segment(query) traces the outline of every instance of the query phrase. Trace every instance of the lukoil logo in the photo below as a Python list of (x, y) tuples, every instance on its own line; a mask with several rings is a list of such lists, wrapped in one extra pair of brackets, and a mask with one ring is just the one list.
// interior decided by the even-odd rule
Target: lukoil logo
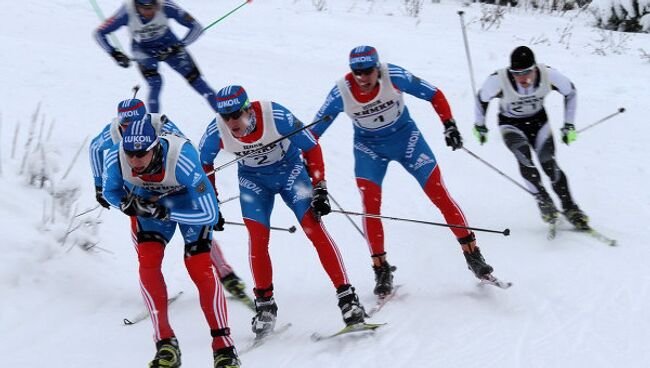
[(217, 106), (220, 108), (226, 107), (230, 107), (236, 104), (239, 104), (240, 102), (238, 98), (234, 98), (236, 99), (232, 99), (223, 101), (219, 101), (217, 102)]
[(350, 62), (351, 64), (367, 62), (374, 62), (373, 58), (370, 56), (359, 56), (361, 57), (356, 57), (351, 59)]
[(151, 143), (153, 139), (149, 136), (125, 136), (124, 138), (124, 142), (127, 143)]
[(122, 118), (130, 117), (139, 116), (138, 110), (132, 110), (128, 111), (120, 112), (119, 115)]

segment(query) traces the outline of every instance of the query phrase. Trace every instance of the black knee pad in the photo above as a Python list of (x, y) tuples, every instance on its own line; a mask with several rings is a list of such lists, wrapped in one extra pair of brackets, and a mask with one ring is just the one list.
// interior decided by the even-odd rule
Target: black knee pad
[(162, 235), (162, 234), (155, 232), (151, 232), (139, 231), (136, 235), (137, 241), (138, 243), (149, 242), (157, 242), (162, 244), (166, 247), (167, 241)]
[(141, 73), (145, 79), (160, 77), (160, 74), (159, 74), (157, 69), (146, 69), (141, 65), (140, 64), (139, 69)]
[(197, 67), (195, 66), (188, 74), (184, 76), (188, 82), (189, 83), (191, 84), (192, 83), (196, 80), (201, 77), (201, 74)]
[(209, 253), (211, 246), (211, 241), (207, 239), (202, 239), (185, 245), (185, 252), (184, 256), (187, 258), (193, 256), (203, 253)]

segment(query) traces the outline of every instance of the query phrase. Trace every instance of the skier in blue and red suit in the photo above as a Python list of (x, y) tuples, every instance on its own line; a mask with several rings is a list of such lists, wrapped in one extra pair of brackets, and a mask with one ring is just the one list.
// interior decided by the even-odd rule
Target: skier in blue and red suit
[[(163, 82), (161, 76), (158, 72), (158, 63), (163, 61), (183, 76), (192, 87), (207, 100), (211, 107), (215, 110), (214, 90), (206, 83), (193, 59), (185, 48), (195, 41), (202, 33), (203, 29), (200, 23), (171, 0), (126, 0), (113, 16), (106, 20), (95, 32), (95, 37), (100, 46), (113, 57), (120, 66), (128, 69), (131, 59), (108, 42), (107, 36), (123, 26), (128, 27), (132, 40), (133, 59), (138, 65), (140, 71), (150, 87), (148, 99), (148, 110), (152, 113), (160, 112), (159, 97)], [(169, 18), (190, 29), (181, 41), (172, 33), (169, 23)]]
[[(350, 283), (338, 248), (325, 229), (319, 217), (328, 214), (331, 210), (327, 195), (324, 165), (320, 147), (313, 136), (307, 129), (284, 139), (281, 138), (301, 128), (302, 124), (291, 112), (278, 103), (267, 101), (250, 102), (244, 88), (234, 85), (223, 88), (217, 93), (218, 115), (208, 126), (199, 146), (202, 164), (206, 172), (212, 173), (214, 159), (222, 149), (240, 157), (238, 173), (242, 214), (249, 233), (249, 258), (255, 284), (256, 306), (257, 313), (253, 320), (253, 332), (262, 337), (273, 331), (278, 309), (273, 296), (272, 264), (269, 256), (270, 220), (275, 195), (279, 194), (295, 215), (318, 254), (322, 265), (337, 291), (338, 303), (346, 325), (364, 323), (364, 311)], [(301, 152), (307, 164), (302, 163)]]
[[(382, 195), (381, 186), (390, 161), (397, 161), (416, 179), (426, 194), (442, 213), (448, 224), (468, 226), (462, 210), (449, 194), (442, 179), (440, 168), (432, 151), (411, 117), (404, 103), (403, 92), (431, 103), (444, 125), (446, 144), (454, 149), (462, 148), (462, 139), (454, 121), (449, 105), (442, 91), (397, 65), (380, 62), (376, 48), (369, 46), (359, 46), (350, 51), (349, 60), (351, 72), (337, 82), (313, 121), (328, 118), (312, 127), (312, 131), (317, 137), (321, 136), (341, 112), (348, 114), (354, 123), (354, 153), (356, 182), (361, 194), (365, 213), (379, 215)], [(394, 267), (387, 262), (381, 219), (364, 217), (363, 224), (372, 259), (376, 282), (375, 295), (391, 294)], [(452, 227), (451, 230), (462, 247), (468, 266), (478, 278), (485, 278), (494, 270), (486, 263), (477, 246), (474, 233), (466, 229)]]

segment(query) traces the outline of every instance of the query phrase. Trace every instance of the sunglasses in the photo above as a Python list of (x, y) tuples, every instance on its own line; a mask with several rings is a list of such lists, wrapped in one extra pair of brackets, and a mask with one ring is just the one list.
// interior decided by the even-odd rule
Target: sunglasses
[(352, 72), (353, 74), (358, 76), (365, 75), (369, 75), (377, 68), (373, 67), (368, 67), (370, 68), (360, 69), (353, 69)]
[(144, 5), (140, 4), (137, 4), (136, 7), (140, 9), (149, 10), (153, 9), (157, 6), (156, 5), (155, 3), (151, 4)]
[(516, 70), (510, 69), (509, 70), (510, 73), (515, 76), (524, 76), (529, 74), (534, 70), (536, 66), (534, 65), (530, 67), (525, 69), (520, 70)]
[(134, 157), (138, 158), (142, 158), (147, 155), (149, 151), (143, 150), (139, 150), (141, 151), (124, 151), (125, 155), (130, 158), (134, 158)]
[(219, 114), (224, 121), (233, 120), (239, 119), (242, 115), (244, 111), (244, 109), (241, 109), (230, 113), (222, 114), (221, 113)]

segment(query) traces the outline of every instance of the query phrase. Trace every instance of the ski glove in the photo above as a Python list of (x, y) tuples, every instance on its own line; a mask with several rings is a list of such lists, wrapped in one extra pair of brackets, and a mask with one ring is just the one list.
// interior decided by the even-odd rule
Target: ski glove
[(326, 186), (326, 181), (322, 180), (314, 186), (313, 191), (313, 195), (312, 199), (311, 204), (312, 209), (315, 215), (319, 218), (330, 213), (331, 211), (331, 206), (329, 202), (328, 196), (328, 192)]
[(450, 147), (454, 150), (462, 148), (463, 145), (462, 138), (458, 130), (454, 119), (450, 119), (443, 123), (445, 128), (444, 132), (446, 143), (446, 145)]
[(123, 198), (120, 204), (120, 208), (123, 213), (129, 216), (137, 216), (147, 218), (155, 218), (161, 220), (167, 220), (169, 215), (167, 208), (157, 203), (152, 203), (141, 197), (134, 195), (130, 195), (124, 198)]
[(118, 50), (114, 50), (111, 54), (112, 57), (116, 60), (117, 64), (124, 68), (128, 68), (130, 65), (130, 61), (129, 57), (125, 55), (125, 54)]
[(562, 135), (562, 140), (564, 143), (568, 145), (573, 142), (577, 139), (577, 133), (575, 129), (575, 125), (571, 123), (565, 123), (562, 129), (560, 130)]
[(225, 220), (220, 210), (219, 210), (217, 223), (213, 226), (213, 229), (216, 231), (224, 231)]
[(156, 57), (159, 61), (163, 61), (169, 58), (169, 57), (178, 53), (183, 49), (183, 45), (179, 43), (160, 50), (156, 53)]
[(480, 125), (476, 123), (475, 122), (473, 132), (475, 136), (481, 145), (482, 145), (487, 142), (488, 138), (487, 133), (488, 135), (488, 128), (484, 125)]
[(107, 209), (110, 209), (110, 205), (108, 201), (104, 198), (102, 190), (102, 187), (95, 187), (96, 199), (97, 202), (103, 207)]

